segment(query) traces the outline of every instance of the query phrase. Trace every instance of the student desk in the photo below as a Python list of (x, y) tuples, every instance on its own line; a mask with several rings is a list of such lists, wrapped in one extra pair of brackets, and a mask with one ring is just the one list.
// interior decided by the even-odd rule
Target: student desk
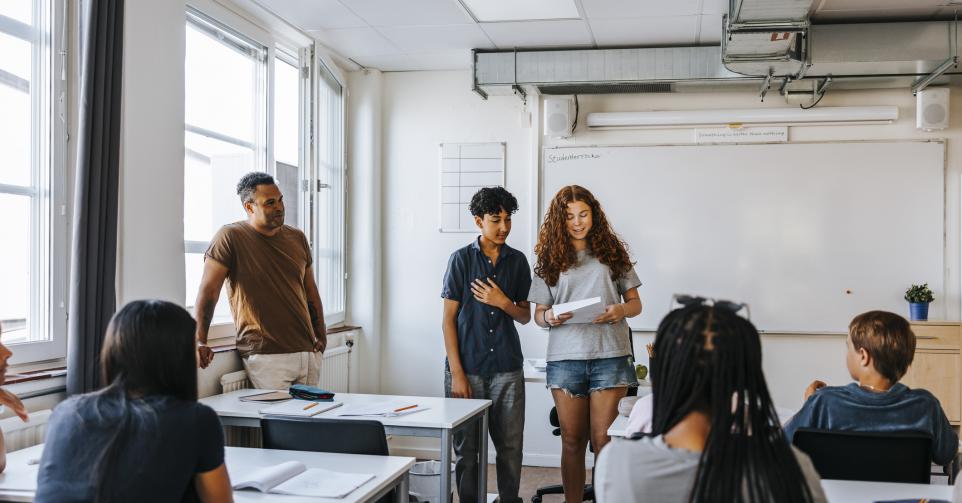
[[(235, 474), (260, 466), (268, 466), (287, 461), (300, 461), (310, 468), (320, 468), (344, 472), (373, 473), (374, 478), (343, 498), (316, 498), (265, 494), (251, 489), (239, 490), (233, 492), (235, 502), (274, 501), (289, 503), (319, 503), (323, 502), (360, 503), (376, 500), (394, 489), (398, 489), (397, 503), (408, 502), (408, 471), (414, 463), (414, 458), (406, 457), (341, 454), (225, 447), (225, 463), (229, 473)], [(43, 444), (8, 453), (6, 471), (0, 475), (0, 501), (32, 502), (36, 491), (38, 465), (29, 462), (41, 459)]]
[(876, 501), (883, 501), (905, 499), (913, 499), (917, 501), (922, 498), (952, 501), (953, 487), (948, 485), (937, 485), (857, 481), (833, 480), (821, 480), (822, 487), (829, 502), (860, 503), (870, 503)]
[[(377, 420), (385, 426), (386, 433), (390, 435), (440, 438), (440, 459), (442, 468), (450, 466), (453, 434), (477, 421), (480, 425), (479, 460), (478, 466), (479, 494), (487, 494), (487, 462), (488, 410), (492, 401), (475, 399), (457, 399), (437, 397), (422, 397), (337, 393), (334, 401), (343, 402), (342, 406), (313, 417), (352, 420)], [(243, 389), (198, 400), (215, 410), (224, 426), (260, 427), (260, 411), (271, 404), (251, 402), (240, 402), (239, 397), (262, 393), (270, 390)], [(422, 411), (398, 417), (338, 417), (339, 413), (350, 407), (383, 403), (388, 401), (408, 402), (429, 408)], [(440, 478), (440, 494), (449, 494), (451, 481), (449, 476)]]

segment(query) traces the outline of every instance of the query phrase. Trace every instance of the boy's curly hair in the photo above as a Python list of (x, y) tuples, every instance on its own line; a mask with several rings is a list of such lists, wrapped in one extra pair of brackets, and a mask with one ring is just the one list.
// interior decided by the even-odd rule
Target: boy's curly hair
[(487, 214), (490, 215), (498, 215), (502, 209), (509, 214), (515, 213), (518, 209), (518, 203), (516, 198), (512, 194), (502, 187), (486, 187), (477, 191), (472, 197), (469, 208), (472, 215), (478, 217), (482, 217)]
[(587, 236), (588, 252), (610, 268), (612, 279), (621, 278), (630, 271), (633, 265), (629, 254), (627, 245), (612, 229), (599, 202), (587, 189), (577, 185), (571, 185), (561, 189), (552, 200), (545, 215), (535, 250), (537, 260), (534, 272), (550, 286), (556, 285), (561, 272), (568, 270), (578, 259), (566, 227), (566, 216), (567, 204), (576, 201), (582, 201), (592, 209), (592, 226)]

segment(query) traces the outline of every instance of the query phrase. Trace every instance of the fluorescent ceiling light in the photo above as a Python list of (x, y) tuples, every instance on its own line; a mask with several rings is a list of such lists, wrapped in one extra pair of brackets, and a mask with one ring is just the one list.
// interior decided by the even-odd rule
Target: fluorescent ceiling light
[(573, 0), (460, 0), (479, 22), (495, 22), (538, 20), (579, 19), (580, 15)]
[(898, 119), (898, 106), (853, 106), (851, 107), (816, 107), (811, 109), (789, 108), (733, 109), (674, 111), (591, 113), (587, 114), (587, 125), (592, 128), (642, 128), (665, 127), (685, 127), (715, 125), (795, 125), (841, 123), (891, 123)]

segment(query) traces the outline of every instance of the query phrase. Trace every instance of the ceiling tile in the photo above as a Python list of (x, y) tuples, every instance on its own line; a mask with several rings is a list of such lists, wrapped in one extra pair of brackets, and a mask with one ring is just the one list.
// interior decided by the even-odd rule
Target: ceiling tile
[(472, 23), (473, 21), (456, 0), (342, 0), (342, 3), (372, 26), (409, 26), (448, 25)]
[(663, 0), (655, 1), (649, 0), (645, 1), (635, 0), (581, 0), (587, 19), (618, 19), (642, 17), (688, 15), (699, 14), (699, 0)]
[(722, 15), (716, 14), (712, 14), (710, 15), (704, 15), (700, 16), (700, 34), (697, 43), (703, 44), (712, 43), (720, 43), (722, 35)]
[(714, 14), (728, 14), (729, 0), (703, 0), (701, 13), (705, 15)]
[(463, 0), (463, 3), (480, 22), (500, 22), (513, 21), (536, 20), (577, 19), (582, 18), (573, 0)]
[(363, 28), (352, 28), (316, 31), (309, 32), (316, 37), (323, 43), (345, 56), (352, 58), (359, 56), (384, 55), (393, 55), (402, 53), (399, 49), (375, 30), (369, 27)]
[(402, 53), (437, 53), (450, 50), (479, 48), (484, 49), (493, 49), (493, 46), (488, 38), (478, 25), (473, 24), (466, 25), (399, 27), (380, 27), (376, 29), (396, 46)]
[(667, 16), (626, 19), (599, 19), (589, 20), (590, 25), (596, 41), (599, 46), (646, 46), (669, 45), (690, 45), (696, 42), (695, 37), (697, 24), (701, 22), (701, 16)]
[(406, 55), (409, 62), (407, 70), (449, 70), (470, 69), (472, 65), (471, 51), (467, 50), (459, 51), (447, 51), (442, 53), (428, 54), (410, 54)]
[(590, 33), (584, 21), (578, 20), (556, 21), (507, 22), (501, 23), (482, 23), (481, 27), (499, 49), (508, 49), (518, 47), (528, 48), (574, 46), (593, 46)]
[(264, 6), (289, 22), (305, 30), (360, 27), (366, 26), (365, 22), (345, 7), (337, 0), (262, 0)]
[(369, 55), (367, 56), (360, 56), (352, 59), (363, 67), (378, 69), (384, 71), (403, 71), (408, 70), (412, 63), (408, 57), (404, 55)]

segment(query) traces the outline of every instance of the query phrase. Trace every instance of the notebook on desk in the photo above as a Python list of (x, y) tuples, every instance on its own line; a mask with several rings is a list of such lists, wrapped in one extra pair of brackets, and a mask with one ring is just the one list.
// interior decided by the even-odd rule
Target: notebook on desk
[(259, 410), (260, 414), (271, 415), (277, 415), (293, 417), (311, 417), (343, 405), (343, 402), (318, 402), (296, 399), (291, 400)]
[(232, 488), (237, 489), (253, 488), (265, 493), (328, 498), (341, 498), (349, 494), (365, 483), (374, 478), (374, 474), (337, 472), (318, 468), (308, 468), (302, 463), (295, 461), (289, 461), (279, 464), (257, 468), (241, 474), (230, 473), (231, 477), (237, 477)]
[(382, 403), (354, 406), (346, 408), (336, 415), (342, 417), (399, 417), (429, 409), (427, 407), (421, 406), (415, 403), (401, 402), (388, 402)]

